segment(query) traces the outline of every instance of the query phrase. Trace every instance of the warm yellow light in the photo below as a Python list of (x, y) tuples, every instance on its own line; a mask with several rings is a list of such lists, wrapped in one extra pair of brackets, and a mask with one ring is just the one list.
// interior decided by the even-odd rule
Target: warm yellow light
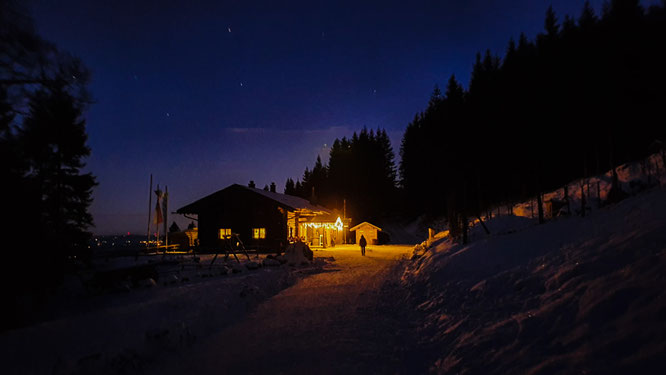
[(231, 229), (229, 228), (220, 228), (219, 231), (218, 238), (221, 239), (226, 238), (226, 237), (231, 235)]
[(334, 225), (340, 232), (343, 228), (343, 224), (342, 221), (340, 217), (338, 217)]
[(333, 229), (342, 230), (343, 226), (341, 219), (338, 217), (337, 221), (333, 224), (334, 223), (304, 223), (303, 225), (307, 227), (314, 228), (318, 229), (321, 228)]
[(253, 228), (253, 239), (265, 239), (266, 237), (266, 229), (264, 228)]

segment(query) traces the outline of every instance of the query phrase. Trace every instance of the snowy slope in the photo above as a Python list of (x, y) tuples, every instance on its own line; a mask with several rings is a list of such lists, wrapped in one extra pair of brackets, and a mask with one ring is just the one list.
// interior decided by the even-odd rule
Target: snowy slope
[[(114, 293), (81, 297), (66, 311), (59, 313), (55, 319), (0, 334), (0, 350), (2, 354), (3, 374), (95, 374), (140, 373), (153, 362), (161, 360), (165, 355), (190, 348), (193, 344), (240, 320), (257, 305), (295, 282), (292, 268), (280, 267), (264, 268), (251, 272), (238, 265), (240, 273), (230, 274), (210, 271), (207, 266), (195, 272), (180, 272), (180, 281), (173, 284), (139, 288), (123, 293)], [(231, 266), (238, 266), (231, 261)], [(122, 264), (111, 264), (115, 267)]]
[[(639, 193), (646, 187), (658, 185), (660, 181), (666, 181), (664, 161), (664, 156), (660, 153), (656, 153), (638, 162), (632, 162), (624, 164), (616, 168), (619, 183), (623, 191), (631, 195)], [(579, 213), (581, 209), (581, 193), (585, 193), (587, 209), (596, 209), (599, 205), (599, 198), (604, 202), (607, 198), (611, 187), (612, 175), (610, 170), (601, 175), (572, 181), (568, 185), (571, 213)], [(519, 203), (513, 206), (514, 215), (525, 217), (537, 217), (536, 200), (533, 200)], [(543, 197), (544, 203), (552, 199), (564, 201), (564, 191), (563, 187), (554, 191), (546, 192)]]
[(656, 189), (594, 212), (585, 218), (575, 217), (553, 221), (541, 226), (526, 226), (516, 232), (477, 240), (467, 246), (456, 245), (447, 240), (437, 243), (421, 257), (410, 263), (403, 274), (402, 284), (410, 290), (410, 299), (427, 317), (421, 325), (424, 342), (433, 364), (432, 370), (439, 373), (503, 374), (598, 373), (666, 373), (666, 265), (666, 190)]

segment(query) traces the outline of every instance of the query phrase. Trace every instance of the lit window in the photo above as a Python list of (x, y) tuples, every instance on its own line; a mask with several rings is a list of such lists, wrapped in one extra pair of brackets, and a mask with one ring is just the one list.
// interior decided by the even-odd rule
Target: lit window
[(219, 237), (220, 239), (225, 238), (229, 236), (231, 236), (231, 229), (229, 228), (220, 228), (219, 231)]
[(265, 228), (253, 228), (253, 239), (265, 239), (266, 237), (266, 232)]

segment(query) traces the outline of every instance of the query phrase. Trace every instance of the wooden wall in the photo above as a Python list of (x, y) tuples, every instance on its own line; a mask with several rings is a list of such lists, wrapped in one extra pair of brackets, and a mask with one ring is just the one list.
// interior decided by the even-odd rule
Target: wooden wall
[[(287, 222), (286, 211), (278, 206), (273, 200), (241, 188), (228, 191), (214, 203), (209, 204), (204, 211), (199, 213), (199, 234), (200, 246), (204, 249), (219, 249), (222, 245), (218, 237), (220, 228), (231, 228), (233, 233), (237, 233), (247, 249), (256, 249), (269, 252), (275, 252), (282, 251), (287, 242)], [(252, 239), (252, 228), (266, 228), (266, 239)]]
[(367, 224), (362, 224), (359, 228), (355, 230), (356, 238), (356, 244), (358, 244), (360, 240), (362, 234), (365, 238), (368, 245), (376, 245), (378, 241), (377, 242), (378, 236), (378, 230), (372, 226)]

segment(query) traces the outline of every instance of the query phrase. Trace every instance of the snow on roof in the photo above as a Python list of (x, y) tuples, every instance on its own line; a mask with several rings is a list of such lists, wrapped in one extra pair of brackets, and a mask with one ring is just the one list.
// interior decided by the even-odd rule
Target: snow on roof
[(331, 211), (325, 207), (313, 204), (309, 201), (300, 197), (278, 193), (265, 190), (257, 188), (252, 188), (247, 186), (241, 185), (237, 185), (243, 187), (253, 192), (260, 194), (277, 202), (285, 206), (287, 206), (295, 210), (300, 209), (306, 209), (312, 211), (322, 212), (327, 213), (331, 213)]
[(299, 197), (259, 189), (237, 184), (233, 184), (223, 189), (209, 195), (185, 206), (175, 211), (180, 214), (197, 214), (202, 208), (215, 203), (217, 199), (226, 193), (230, 190), (245, 189), (257, 194), (261, 195), (274, 201), (280, 205), (290, 210), (307, 210), (320, 213), (331, 214), (332, 212), (325, 207), (313, 204), (307, 200)]
[(381, 228), (366, 221), (367, 222), (363, 222), (349, 229), (350, 231), (354, 231), (358, 229), (362, 226), (367, 225), (372, 227), (379, 231), (383, 230)]

